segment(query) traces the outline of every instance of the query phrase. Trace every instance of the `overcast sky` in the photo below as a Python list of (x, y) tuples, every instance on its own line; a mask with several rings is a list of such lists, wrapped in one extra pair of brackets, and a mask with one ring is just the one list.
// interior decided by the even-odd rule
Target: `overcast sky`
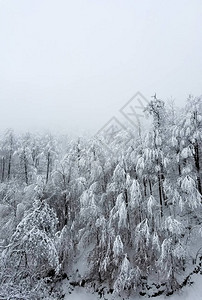
[(62, 133), (75, 131), (79, 133), (88, 130), (96, 132), (106, 122), (139, 90), (148, 100), (156, 92), (158, 98), (166, 100), (174, 97), (178, 105), (182, 104), (189, 94), (200, 95), (202, 87), (202, 0), (166, 0), (138, 0), (16, 0), (0, 0), (0, 124), (1, 130), (10, 127), (22, 131), (48, 129)]

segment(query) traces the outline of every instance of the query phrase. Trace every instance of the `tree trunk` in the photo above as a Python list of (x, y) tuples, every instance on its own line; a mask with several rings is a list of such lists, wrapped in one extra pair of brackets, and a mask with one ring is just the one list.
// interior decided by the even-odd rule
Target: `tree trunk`
[(159, 194), (160, 206), (161, 214), (161, 218), (163, 215), (163, 204), (162, 193), (161, 178), (160, 172), (158, 170), (158, 180)]
[(8, 181), (10, 179), (11, 169), (11, 163), (12, 155), (11, 150), (9, 154), (8, 168)]
[(27, 164), (27, 160), (25, 152), (25, 149), (24, 151), (24, 165), (25, 179), (26, 184), (28, 185), (28, 175)]
[(46, 179), (46, 185), (48, 182), (49, 177), (50, 163), (50, 152), (48, 152), (47, 162), (47, 166)]
[(199, 154), (199, 149), (198, 142), (196, 142), (196, 144), (194, 146), (195, 153), (194, 156), (195, 165), (197, 172), (197, 182), (198, 190), (200, 194), (202, 193), (201, 186), (200, 173), (200, 169)]
[(144, 191), (144, 195), (146, 198), (147, 194), (147, 190), (146, 181), (147, 180), (143, 179)]
[(149, 185), (150, 191), (150, 195), (152, 195), (152, 187), (151, 180), (149, 180)]

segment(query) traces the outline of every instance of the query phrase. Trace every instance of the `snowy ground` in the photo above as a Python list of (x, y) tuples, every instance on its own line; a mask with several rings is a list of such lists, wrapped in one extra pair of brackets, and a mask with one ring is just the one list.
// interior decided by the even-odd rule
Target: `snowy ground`
[[(185, 287), (184, 289), (177, 294), (173, 295), (169, 297), (161, 296), (156, 297), (153, 299), (160, 300), (166, 299), (169, 300), (202, 300), (202, 276), (200, 275), (193, 275), (192, 279), (194, 282), (194, 284), (190, 286)], [(71, 295), (66, 295), (65, 300), (96, 300), (100, 299), (98, 295), (93, 295), (87, 292), (82, 288), (76, 288), (72, 293)], [(132, 300), (141, 300), (146, 299), (146, 297), (142, 297), (136, 298), (138, 297), (132, 298), (129, 299)], [(116, 300), (122, 300), (122, 298), (118, 299), (116, 296)], [(106, 299), (110, 299), (108, 295)]]

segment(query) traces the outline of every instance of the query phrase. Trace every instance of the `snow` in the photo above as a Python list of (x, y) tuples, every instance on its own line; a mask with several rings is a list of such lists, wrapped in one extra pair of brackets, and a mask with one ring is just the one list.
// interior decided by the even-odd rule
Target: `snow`
[(82, 291), (76, 291), (72, 293), (74, 294), (68, 295), (63, 299), (66, 300), (97, 300), (96, 296), (89, 293), (81, 290)]
[[(200, 275), (194, 275), (193, 274), (192, 279), (194, 282), (194, 284), (183, 289), (179, 294), (173, 295), (167, 299), (174, 300), (201, 300), (202, 298), (202, 276)], [(159, 298), (159, 300), (165, 298), (161, 297), (163, 298)]]
[[(158, 296), (152, 299), (159, 300), (166, 300), (164, 299), (171, 300), (201, 300), (202, 298), (202, 275), (197, 274), (192, 276), (192, 281), (194, 281), (194, 283), (190, 286), (185, 287), (184, 289), (175, 294), (168, 297), (164, 296), (165, 295)], [(83, 288), (77, 288), (71, 293), (73, 294), (68, 295), (63, 299), (66, 300), (96, 300), (100, 299), (99, 295), (95, 295), (88, 292)], [(127, 300), (141, 300), (148, 299), (145, 297), (131, 297), (131, 298)], [(104, 297), (108, 300), (112, 300), (112, 296), (106, 295), (108, 296)], [(121, 300), (124, 298), (120, 297), (122, 298), (115, 297), (116, 300)]]

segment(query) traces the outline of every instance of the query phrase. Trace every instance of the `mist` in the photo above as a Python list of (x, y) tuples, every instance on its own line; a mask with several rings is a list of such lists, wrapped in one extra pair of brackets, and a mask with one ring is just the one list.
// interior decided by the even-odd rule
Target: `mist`
[(48, 130), (61, 133), (81, 134), (85, 132), (96, 133), (110, 118), (114, 116), (131, 97), (139, 91), (149, 100), (154, 93), (163, 100), (175, 99), (176, 105), (182, 106), (190, 93), (196, 96), (201, 95), (202, 45), (202, 37), (201, 33), (202, 23), (202, 2), (197, 0), (191, 1), (118, 1), (78, 0), (74, 1), (32, 0), (28, 1), (0, 0), (0, 86), (1, 130), (12, 128), (19, 132)]

